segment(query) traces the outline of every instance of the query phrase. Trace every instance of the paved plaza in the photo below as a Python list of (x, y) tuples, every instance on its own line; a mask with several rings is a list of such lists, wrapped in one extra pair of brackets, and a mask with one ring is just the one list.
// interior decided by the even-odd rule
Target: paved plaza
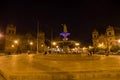
[(0, 56), (0, 72), (1, 72), (0, 76), (0, 80), (120, 80), (120, 56), (118, 55), (111, 55), (107, 56), (103, 55), (99, 55), (87, 56), (89, 55), (83, 56), (75, 54), (68, 55), (66, 54), (58, 55), (50, 54), (46, 55), (40, 54), (29, 54), (31, 55), (25, 54), (20, 54), (18, 55), (10, 55)]

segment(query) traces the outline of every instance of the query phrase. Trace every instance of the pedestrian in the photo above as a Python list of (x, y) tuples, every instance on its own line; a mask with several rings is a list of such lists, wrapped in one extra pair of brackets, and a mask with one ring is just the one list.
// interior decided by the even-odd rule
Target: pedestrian
[(45, 54), (46, 56), (47, 52), (46, 50), (44, 54)]
[(29, 49), (27, 53), (30, 54), (30, 50)]

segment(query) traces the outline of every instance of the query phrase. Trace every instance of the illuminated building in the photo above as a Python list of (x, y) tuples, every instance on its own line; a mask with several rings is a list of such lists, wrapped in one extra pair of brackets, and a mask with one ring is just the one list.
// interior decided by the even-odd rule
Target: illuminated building
[(99, 46), (101, 45), (99, 44), (104, 45), (105, 48), (109, 51), (110, 51), (111, 47), (117, 45), (118, 45), (118, 39), (120, 39), (120, 34), (118, 33), (120, 30), (118, 31), (119, 30), (114, 27), (109, 25), (109, 27), (108, 25), (104, 34), (100, 34), (97, 30), (94, 30), (92, 33), (92, 37), (93, 47), (96, 48)]
[[(38, 51), (40, 52), (43, 52), (44, 51), (45, 43), (44, 44), (45, 40), (45, 36), (44, 32), (39, 32), (38, 37), (38, 44), (37, 41), (37, 37), (36, 36), (31, 34), (32, 33), (27, 33), (23, 35), (16, 34), (16, 26), (12, 25), (7, 25), (4, 37), (4, 44), (3, 42), (4, 46), (1, 47), (4, 47), (3, 51), (8, 52), (17, 53), (15, 52), (21, 53), (22, 52), (26, 52), (30, 50), (33, 52), (36, 52), (37, 43), (39, 47)], [(32, 41), (32, 45), (30, 44)]]

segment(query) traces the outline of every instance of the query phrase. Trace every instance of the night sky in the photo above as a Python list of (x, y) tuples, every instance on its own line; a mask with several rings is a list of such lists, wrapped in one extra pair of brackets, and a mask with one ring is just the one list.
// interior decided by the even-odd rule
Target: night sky
[(4, 29), (7, 24), (12, 24), (16, 25), (17, 29), (17, 33), (22, 34), (29, 32), (36, 33), (37, 27), (37, 22), (39, 22), (39, 27), (40, 31), (44, 31), (46, 35), (46, 38), (50, 39), (50, 35), (52, 30), (53, 32), (53, 36), (54, 38), (58, 37), (60, 33), (61, 33), (63, 28), (61, 24), (66, 24), (69, 32), (71, 33), (71, 36), (69, 38), (69, 39), (78, 40), (84, 43), (90, 43), (91, 41), (91, 34), (93, 30), (95, 28), (101, 31), (106, 28), (107, 25), (111, 25), (115, 26), (120, 27), (120, 6), (119, 1), (111, 0), (103, 0), (97, 1), (99, 0), (94, 1), (90, 0), (84, 0), (77, 2), (72, 1), (66, 2), (59, 1), (53, 2), (43, 2), (40, 0), (37, 1), (33, 0), (28, 0), (24, 1), (20, 0), (21, 1), (5, 1), (0, 3), (0, 24)]

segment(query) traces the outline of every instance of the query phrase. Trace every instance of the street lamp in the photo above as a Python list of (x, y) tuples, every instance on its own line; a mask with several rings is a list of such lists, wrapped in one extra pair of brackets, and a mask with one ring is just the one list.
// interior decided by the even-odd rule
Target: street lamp
[(3, 36), (0, 32), (0, 38), (3, 37)]
[(16, 40), (13, 42), (16, 44), (18, 44), (18, 41)]
[(33, 42), (32, 41), (28, 44), (30, 44), (31, 50), (32, 52), (32, 48)]
[(77, 42), (75, 43), (75, 47), (77, 54), (79, 51), (79, 45), (81, 45)]
[(33, 42), (30, 42), (30, 45), (33, 45)]
[(51, 44), (55, 46), (55, 45), (58, 43), (54, 42)]
[(14, 48), (15, 47), (12, 43), (11, 47)]
[(118, 43), (120, 43), (120, 39), (119, 38)]
[(55, 46), (51, 48), (51, 52), (53, 52), (55, 47), (57, 44), (56, 42), (52, 42), (52, 45)]
[(16, 52), (18, 52), (18, 40), (14, 40), (14, 42), (16, 45)]
[(80, 44), (79, 43), (75, 43), (75, 46), (79, 46)]

